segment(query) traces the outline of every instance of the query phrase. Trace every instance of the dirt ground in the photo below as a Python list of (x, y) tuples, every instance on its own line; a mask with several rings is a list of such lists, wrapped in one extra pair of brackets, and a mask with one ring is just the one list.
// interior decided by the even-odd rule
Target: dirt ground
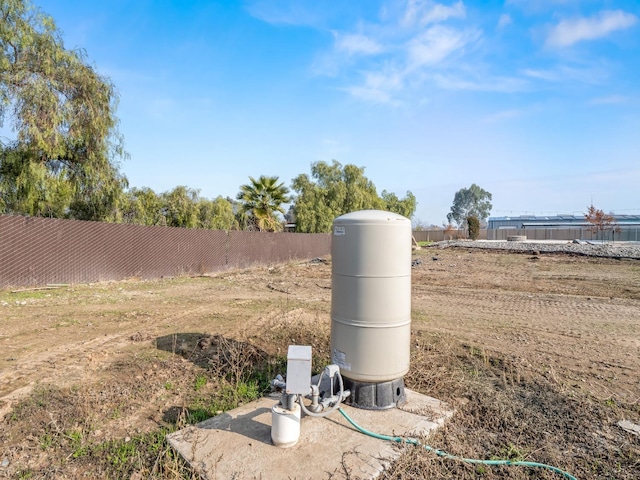
[[(283, 368), (287, 344), (312, 344), (318, 367), (328, 362), (332, 266), (325, 260), (256, 268), (201, 277), (66, 286), (48, 290), (0, 291), (0, 478), (188, 478), (193, 475), (167, 447), (164, 434), (255, 398), (264, 392), (266, 381)], [(405, 383), (411, 388), (451, 403), (458, 411), (450, 422), (428, 442), (453, 454), (476, 458), (505, 458), (554, 464), (580, 478), (640, 478), (640, 436), (617, 424), (624, 420), (640, 426), (640, 262), (558, 254), (521, 254), (455, 248), (427, 248), (416, 252), (412, 280), (412, 366)], [(417, 448), (408, 448), (401, 460), (383, 474), (383, 478), (561, 478), (557, 473), (539, 469), (476, 466), (444, 460)]]

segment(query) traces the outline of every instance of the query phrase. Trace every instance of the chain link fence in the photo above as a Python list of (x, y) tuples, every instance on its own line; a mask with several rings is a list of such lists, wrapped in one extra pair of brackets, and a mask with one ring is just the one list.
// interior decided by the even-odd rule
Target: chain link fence
[(622, 227), (617, 231), (612, 229), (602, 232), (594, 232), (591, 228), (582, 227), (547, 228), (535, 227), (537, 228), (515, 229), (505, 228), (488, 230), (488, 240), (506, 240), (511, 236), (526, 236), (528, 240), (564, 240), (569, 241), (577, 239), (588, 241), (625, 242), (636, 242), (640, 241), (640, 228), (630, 227)]
[(267, 233), (263, 232), (225, 231), (117, 224), (18, 216), (0, 215), (0, 288), (57, 284), (85, 283), (132, 278), (144, 279), (202, 274), (260, 264), (270, 264), (321, 257), (330, 254), (330, 234)]
[[(444, 229), (430, 229), (428, 230), (413, 230), (413, 236), (417, 242), (436, 242), (448, 240), (468, 239), (468, 231), (463, 229), (454, 229), (446, 232)], [(487, 229), (481, 229), (479, 233), (479, 240), (487, 240)]]
[[(632, 227), (623, 227), (618, 231), (611, 229), (605, 232), (595, 232), (589, 227), (566, 227), (556, 228), (532, 227), (524, 229), (511, 228), (485, 229), (480, 230), (479, 240), (496, 240), (505, 241), (511, 236), (526, 236), (528, 240), (563, 240), (570, 241), (576, 239), (592, 241), (622, 242), (640, 242), (640, 228)], [(455, 240), (468, 238), (468, 232), (464, 230), (454, 230), (447, 232), (442, 229), (412, 231), (416, 241), (437, 242), (445, 240)]]

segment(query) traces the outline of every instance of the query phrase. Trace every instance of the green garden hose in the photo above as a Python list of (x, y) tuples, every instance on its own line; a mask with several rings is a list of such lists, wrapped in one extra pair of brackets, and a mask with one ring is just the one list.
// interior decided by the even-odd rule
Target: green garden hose
[(398, 443), (405, 443), (423, 447), (428, 451), (432, 452), (441, 457), (472, 464), (493, 465), (521, 466), (546, 469), (559, 474), (570, 480), (578, 480), (574, 476), (556, 467), (542, 463), (526, 461), (496, 460), (487, 460), (473, 459), (456, 456), (430, 446), (422, 444), (415, 439), (391, 436), (376, 433), (366, 430), (355, 422), (342, 408), (338, 408), (338, 410), (352, 426), (356, 428), (359, 432), (377, 439), (390, 441)]

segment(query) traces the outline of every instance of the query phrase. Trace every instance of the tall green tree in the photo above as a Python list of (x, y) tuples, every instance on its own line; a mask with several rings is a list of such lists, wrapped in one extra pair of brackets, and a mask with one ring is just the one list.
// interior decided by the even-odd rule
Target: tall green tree
[(177, 186), (172, 190), (162, 194), (163, 210), (167, 226), (193, 228), (198, 227), (199, 219), (199, 191), (185, 186)]
[[(3, 145), (0, 157), (0, 196), (11, 196), (19, 190), (25, 202), (4, 202), (4, 212), (57, 216), (96, 220), (113, 220), (116, 216), (116, 207), (127, 181), (118, 171), (118, 160), (126, 156), (115, 113), (117, 101), (115, 89), (110, 81), (96, 72), (88, 63), (83, 51), (66, 49), (53, 19), (41, 12), (27, 0), (0, 0), (0, 124), (7, 122), (16, 133), (16, 139)], [(55, 185), (46, 201), (42, 199), (42, 189), (45, 184)]]
[(121, 208), (121, 222), (148, 226), (161, 225), (166, 226), (166, 221), (164, 203), (162, 197), (156, 194), (154, 190), (147, 187), (137, 188), (133, 187), (123, 197)]
[(66, 169), (61, 164), (54, 169), (32, 159), (28, 153), (15, 148), (0, 146), (0, 213), (14, 213), (32, 216), (43, 216), (55, 218), (60, 218), (66, 216), (75, 191), (66, 178)]
[(239, 228), (232, 205), (228, 200), (220, 196), (212, 200), (200, 197), (199, 191), (183, 186), (179, 186), (170, 191), (158, 194), (148, 187), (138, 188), (132, 188), (124, 194), (119, 208), (121, 213), (120, 222), (151, 226), (155, 225), (222, 230), (230, 230)]
[(492, 194), (473, 183), (469, 188), (463, 188), (456, 192), (450, 212), (447, 216), (447, 220), (451, 223), (455, 222), (460, 228), (467, 229), (467, 217), (474, 216), (478, 218), (481, 222), (485, 222), (489, 215), (492, 208), (491, 199), (492, 201)]
[(250, 184), (241, 185), (240, 190), (236, 198), (242, 202), (242, 208), (249, 216), (259, 231), (278, 231), (282, 230), (282, 222), (277, 213), (284, 214), (285, 212), (282, 205), (290, 201), (288, 194), (290, 190), (282, 183), (278, 183), (279, 176), (266, 176), (262, 175), (257, 179), (250, 177)]
[(203, 228), (217, 230), (234, 230), (238, 229), (238, 223), (235, 217), (232, 204), (223, 197), (219, 196), (212, 200), (200, 199), (198, 203), (199, 214), (198, 212), (199, 222), (198, 227)]
[(411, 218), (415, 212), (417, 205), (417, 198), (409, 191), (406, 192), (406, 197), (400, 200), (395, 193), (389, 192), (382, 190), (381, 197), (384, 205), (384, 209), (404, 216), (408, 218)]
[(364, 174), (364, 168), (349, 164), (343, 166), (334, 159), (331, 164), (322, 161), (311, 164), (311, 178), (306, 174), (301, 174), (292, 181), (292, 189), (297, 192), (294, 202), (294, 211), (296, 223), (296, 231), (308, 233), (330, 232), (334, 218), (343, 214), (358, 210), (371, 209), (385, 209), (409, 217), (415, 212), (416, 200), (411, 192), (407, 192), (407, 198), (399, 199), (395, 194), (384, 191), (381, 198), (377, 193), (375, 185)]

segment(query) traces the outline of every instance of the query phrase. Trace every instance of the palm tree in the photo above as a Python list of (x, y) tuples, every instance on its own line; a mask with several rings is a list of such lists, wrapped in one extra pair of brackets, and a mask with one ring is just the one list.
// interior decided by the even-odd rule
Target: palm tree
[(242, 209), (249, 214), (257, 228), (261, 231), (278, 231), (282, 229), (282, 224), (276, 215), (277, 212), (284, 214), (285, 212), (282, 204), (290, 201), (289, 190), (283, 183), (277, 184), (279, 177), (275, 176), (272, 177), (261, 175), (257, 180), (250, 176), (250, 183), (246, 185), (242, 185), (236, 198), (242, 202)]

